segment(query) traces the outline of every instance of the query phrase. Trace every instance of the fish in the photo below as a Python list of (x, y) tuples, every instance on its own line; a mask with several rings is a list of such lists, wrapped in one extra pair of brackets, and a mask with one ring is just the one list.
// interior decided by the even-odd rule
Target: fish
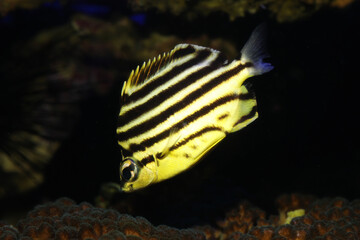
[(273, 69), (272, 65), (264, 60), (269, 57), (265, 45), (265, 25), (259, 25), (252, 33), (242, 49), (240, 58), (229, 62), (224, 54), (217, 50), (192, 44), (178, 44), (170, 51), (143, 63), (130, 73), (128, 80), (124, 82), (121, 92), (121, 104), (116, 131), (118, 144), (122, 147), (122, 158), (120, 165), (120, 179), (119, 190), (123, 192), (130, 192), (141, 189), (170, 178), (194, 166), (210, 150), (229, 134), (240, 130), (255, 120), (258, 116), (255, 94), (244, 84), (245, 80), (253, 76), (263, 74)]

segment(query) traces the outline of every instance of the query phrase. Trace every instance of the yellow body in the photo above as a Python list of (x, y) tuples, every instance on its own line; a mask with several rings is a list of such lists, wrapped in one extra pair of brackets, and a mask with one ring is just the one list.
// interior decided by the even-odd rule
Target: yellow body
[(247, 78), (272, 70), (272, 65), (261, 62), (265, 55), (260, 43), (260, 31), (255, 30), (241, 52), (242, 56), (240, 60), (235, 60), (229, 63), (220, 52), (213, 49), (187, 44), (177, 45), (172, 51), (144, 64), (132, 72), (127, 82), (123, 84), (122, 95), (123, 103), (120, 111), (117, 131), (119, 144), (125, 151), (120, 167), (121, 191), (133, 191), (172, 177), (188, 169), (195, 164), (211, 149), (229, 133), (237, 131), (248, 125), (258, 117), (255, 96), (244, 86), (244, 82)]
[[(133, 159), (141, 159), (151, 152), (156, 161), (146, 165), (141, 171), (137, 180), (133, 182), (126, 182), (122, 187), (122, 191), (132, 191), (144, 187), (148, 185), (168, 179), (189, 168), (201, 159), (204, 154), (205, 154), (224, 138), (228, 133), (237, 131), (254, 121), (258, 116), (257, 112), (250, 118), (238, 125), (233, 126), (241, 117), (249, 113), (256, 104), (256, 99), (252, 98), (247, 100), (237, 100), (231, 101), (212, 110), (205, 116), (192, 123), (183, 122), (183, 126), (179, 131), (169, 134), (168, 138), (163, 139), (144, 151), (133, 153)], [(177, 121), (177, 118), (182, 118), (196, 111), (201, 106), (207, 105), (211, 100), (216, 99), (220, 96), (236, 94), (239, 95), (248, 93), (247, 88), (241, 84), (250, 76), (246, 69), (225, 82), (192, 103), (174, 116), (170, 117), (161, 124), (156, 127), (160, 129), (167, 127)], [(210, 131), (174, 150), (168, 151), (165, 157), (160, 160), (156, 157), (156, 153), (165, 151), (173, 146), (182, 142), (188, 136), (205, 127), (204, 126), (216, 127), (222, 130)], [(239, 61), (235, 61), (227, 66), (232, 69), (237, 65), (242, 63)], [(227, 71), (226, 67), (218, 70), (217, 74), (222, 74)], [(168, 103), (181, 96), (175, 95), (172, 99), (168, 99)], [(188, 92), (193, 91), (195, 86), (189, 87)], [(187, 94), (186, 90), (180, 94)], [(143, 136), (138, 136), (140, 141)]]
[[(211, 131), (189, 142), (181, 147), (169, 152), (164, 159), (158, 161), (157, 167), (153, 167), (155, 177), (151, 183), (159, 182), (172, 177), (194, 165), (197, 162), (211, 149), (226, 136), (227, 133), (233, 132), (239, 130), (249, 124), (257, 118), (257, 114), (252, 118), (233, 128), (234, 124), (245, 114), (249, 112), (256, 103), (256, 99), (251, 99), (245, 102), (239, 100), (233, 101), (214, 109), (211, 113), (200, 119), (194, 124), (188, 124), (184, 122), (184, 127), (172, 137), (177, 139), (175, 144), (180, 142), (187, 136), (208, 125), (220, 127), (223, 131)], [(216, 99), (216, 96), (223, 96), (225, 91), (229, 94), (238, 94), (248, 92), (245, 86), (240, 87), (244, 80), (248, 78), (248, 74), (245, 72), (236, 76), (230, 81), (216, 89), (186, 108), (181, 114), (186, 115), (196, 111), (199, 105), (206, 105), (209, 99)], [(155, 152), (162, 151), (167, 147), (170, 136), (158, 143), (151, 149), (146, 150), (151, 151)], [(145, 153), (141, 152), (133, 155), (135, 159), (141, 159)], [(218, 119), (225, 114), (230, 115), (223, 119)], [(138, 179), (139, 186), (143, 185), (141, 179)], [(173, 121), (170, 117), (169, 122)]]

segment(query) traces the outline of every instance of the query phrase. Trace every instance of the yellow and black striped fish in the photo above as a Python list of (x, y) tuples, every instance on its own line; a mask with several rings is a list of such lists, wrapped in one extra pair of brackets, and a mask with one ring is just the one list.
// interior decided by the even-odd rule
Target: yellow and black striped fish
[(203, 156), (229, 133), (237, 131), (248, 125), (257, 118), (256, 100), (254, 94), (250, 93), (243, 83), (249, 77), (270, 71), (273, 67), (268, 63), (264, 63), (263, 59), (267, 56), (264, 46), (263, 26), (259, 26), (253, 33), (241, 51), (241, 59), (228, 62), (222, 53), (213, 49), (190, 44), (178, 44), (173, 50), (149, 61), (131, 72), (129, 79), (124, 83), (121, 94), (122, 98), (122, 104), (119, 115), (117, 131), (119, 145), (123, 148), (123, 158), (120, 165), (121, 190), (126, 192), (136, 190), (172, 177), (196, 164)]

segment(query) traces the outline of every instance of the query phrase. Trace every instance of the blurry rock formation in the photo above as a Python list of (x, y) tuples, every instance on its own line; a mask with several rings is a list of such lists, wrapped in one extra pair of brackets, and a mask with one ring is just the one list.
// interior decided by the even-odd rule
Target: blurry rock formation
[[(40, 33), (28, 42), (24, 43), (14, 43), (7, 52), (2, 50), (0, 72), (1, 79), (0, 96), (0, 109), (2, 113), (0, 120), (0, 170), (1, 174), (0, 189), (0, 197), (28, 191), (42, 183), (43, 179), (43, 169), (59, 147), (61, 142), (69, 136), (79, 116), (79, 104), (90, 95), (103, 95), (109, 91), (115, 80), (115, 71), (107, 67), (107, 62), (113, 56), (94, 49), (90, 55), (86, 53), (94, 46), (87, 42), (83, 28), (76, 28), (69, 24), (68, 25)], [(97, 30), (93, 28), (93, 32), (86, 34), (94, 34)], [(93, 59), (99, 60), (94, 64)]]
[(5, 15), (9, 12), (16, 9), (20, 8), (25, 9), (33, 9), (37, 7), (46, 2), (50, 2), (54, 0), (34, 0), (30, 1), (14, 0), (3, 0), (1, 1), (0, 2), (0, 15)]
[(175, 1), (168, 1), (164, 0), (160, 1), (142, 0), (129, 1), (129, 2), (135, 10), (144, 11), (144, 10), (155, 9), (160, 12), (170, 12), (175, 15), (185, 14), (189, 18), (193, 18), (199, 15), (208, 15), (215, 12), (222, 12), (227, 14), (231, 20), (242, 17), (262, 11), (268, 11), (270, 15), (274, 17), (279, 22), (287, 22), (299, 20), (311, 15), (317, 11), (326, 7), (332, 7), (341, 8), (345, 7), (355, 0), (324, 0), (320, 1), (304, 0), (287, 0), (283, 1), (273, 0), (263, 0), (259, 1), (245, 0), (233, 0), (229, 1), (223, 0), (220, 1), (216, 0), (206, 1), (208, 0), (192, 1), (181, 0)]
[[(199, 15), (208, 15), (217, 12), (222, 12), (228, 15), (231, 20), (248, 16), (246, 15), (254, 14), (261, 11), (266, 11), (279, 22), (287, 22), (300, 20), (315, 13), (317, 11), (327, 7), (339, 8), (343, 8), (355, 1), (353, 0), (323, 0), (319, 1), (309, 0), (287, 0), (283, 1), (271, 0), (263, 0), (259, 1), (247, 0), (236, 0), (226, 1), (210, 0), (190, 1), (184, 0), (170, 1), (162, 0), (158, 1), (146, 0), (132, 0), (128, 2), (135, 11), (146, 11), (155, 9), (160, 12), (165, 13), (170, 13), (174, 15), (184, 14), (188, 18), (192, 19)], [(5, 15), (12, 10), (21, 9), (34, 9), (44, 3), (51, 3), (56, 0), (36, 0), (32, 1), (10, 0), (2, 0), (0, 3), (0, 14)], [(67, 4), (67, 1), (63, 0), (59, 3)]]
[(126, 17), (121, 17), (113, 23), (103, 21), (83, 15), (78, 15), (73, 17), (70, 23), (40, 33), (24, 44), (13, 45), (6, 61), (3, 55), (4, 64), (0, 66), (0, 73), (3, 79), (1, 90), (1, 111), (6, 114), (1, 115), (0, 158), (0, 171), (2, 180), (0, 184), (0, 197), (27, 191), (36, 187), (43, 182), (43, 170), (64, 139), (70, 134), (79, 114), (79, 104), (91, 94), (103, 95), (108, 93), (116, 80), (126, 79), (130, 70), (148, 59), (170, 50), (178, 43), (191, 42), (223, 50), (229, 56), (234, 57), (237, 53), (235, 46), (231, 42), (219, 39), (211, 39), (204, 35), (190, 39), (182, 39), (172, 35), (166, 35), (155, 32), (151, 33), (148, 37), (142, 38), (132, 22)]

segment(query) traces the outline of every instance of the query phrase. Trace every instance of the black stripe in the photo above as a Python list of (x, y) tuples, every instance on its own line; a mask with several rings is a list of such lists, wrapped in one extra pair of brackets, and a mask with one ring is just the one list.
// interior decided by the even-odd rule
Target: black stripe
[(118, 128), (132, 121), (148, 111), (151, 111), (154, 106), (157, 106), (175, 94), (180, 90), (195, 82), (199, 79), (217, 69), (222, 66), (225, 60), (223, 55), (219, 54), (215, 60), (211, 64), (211, 65), (189, 75), (175, 84), (164, 90), (150, 99), (146, 103), (141, 104), (125, 113), (118, 119)]
[(196, 132), (183, 140), (180, 142), (179, 142), (170, 148), (170, 151), (174, 150), (184, 145), (188, 142), (198, 137), (199, 137), (205, 133), (212, 131), (223, 131), (223, 129), (219, 127), (212, 126), (210, 127), (206, 127), (197, 132)]
[(195, 48), (191, 45), (186, 46), (188, 47), (182, 48), (180, 49), (175, 52), (174, 53), (172, 57), (172, 59), (176, 59), (185, 57), (187, 55), (191, 54), (195, 52)]
[(250, 112), (246, 115), (243, 116), (233, 125), (234, 127), (239, 124), (249, 119), (250, 119), (255, 116), (255, 115), (257, 111), (257, 106), (254, 106)]
[(227, 113), (223, 114), (218, 117), (218, 120), (221, 120), (226, 118), (230, 115)]
[(132, 121), (140, 116), (145, 113), (152, 110), (154, 106), (157, 106), (178, 92), (179, 92), (179, 89), (182, 89), (194, 82), (200, 78), (214, 71), (214, 68), (209, 66), (191, 74), (184, 79), (171, 86), (153, 97), (146, 102), (128, 111), (124, 114), (118, 119), (118, 128)]
[[(165, 120), (171, 115), (174, 114), (182, 109), (187, 106), (196, 99), (208, 92), (219, 84), (227, 80), (231, 77), (237, 74), (245, 68), (250, 66), (253, 64), (247, 64), (243, 65), (240, 65), (235, 68), (230, 70), (219, 76), (210, 80), (199, 88), (183, 98), (170, 107), (165, 110), (154, 117), (144, 122), (129, 129), (125, 132), (120, 132), (118, 135), (118, 141), (124, 141), (136, 136), (153, 128), (160, 123)], [(201, 71), (208, 71), (213, 69), (209, 67), (195, 73), (201, 75), (195, 77), (200, 77), (205, 74)], [(161, 103), (155, 101), (149, 101), (149, 104), (154, 105), (156, 106)], [(119, 118), (119, 121), (124, 122), (129, 122), (129, 119), (123, 119), (123, 116)], [(137, 117), (142, 113), (138, 110), (136, 117)], [(147, 107), (151, 109), (150, 105)], [(190, 78), (191, 80), (194, 76)]]
[(248, 100), (253, 99), (255, 98), (255, 94), (252, 92), (247, 92), (249, 93), (244, 93), (240, 94), (239, 99), (242, 100)]
[(188, 124), (207, 114), (212, 110), (218, 107), (231, 101), (239, 99), (239, 95), (235, 94), (232, 95), (229, 95), (218, 99), (212, 103), (208, 105), (204, 106), (204, 107), (176, 123), (176, 124), (165, 130), (159, 134), (143, 141), (139, 144), (130, 144), (130, 148), (129, 150), (133, 152), (139, 151), (143, 151), (148, 147), (152, 146), (155, 143), (164, 139), (169, 136), (171, 129), (173, 129), (173, 133), (174, 133), (178, 132), (182, 127), (183, 129), (184, 124)]
[(184, 63), (178, 66), (173, 67), (170, 71), (154, 80), (140, 89), (136, 91), (126, 98), (124, 104), (126, 104), (137, 101), (142, 98), (146, 96), (146, 95), (173, 78), (185, 70), (203, 61), (207, 58), (208, 58), (211, 53), (211, 51), (206, 49), (203, 50), (198, 52), (195, 56), (195, 57)]
[(139, 161), (143, 166), (146, 166), (147, 164), (155, 161), (154, 157), (151, 155), (148, 156)]

